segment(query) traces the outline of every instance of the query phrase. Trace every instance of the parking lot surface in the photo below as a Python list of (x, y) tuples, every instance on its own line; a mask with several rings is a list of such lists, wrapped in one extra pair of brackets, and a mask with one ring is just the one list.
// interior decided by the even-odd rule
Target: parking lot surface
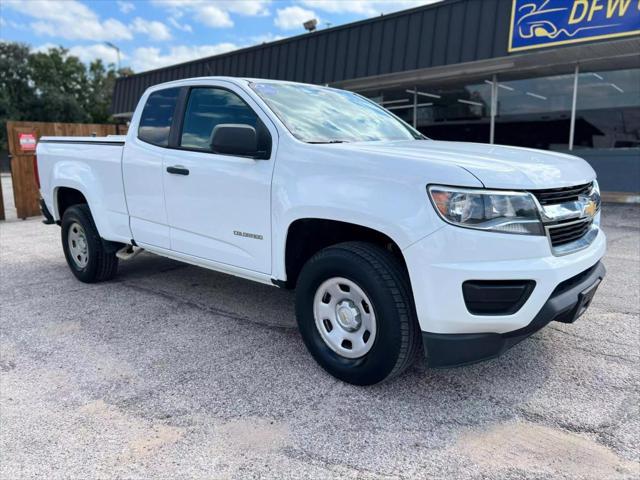
[(496, 360), (457, 369), (429, 370), (420, 362), (394, 381), (366, 388), (343, 384), (322, 371), (307, 353), (295, 326), (292, 293), (145, 254), (122, 264), (116, 280), (91, 286), (78, 282), (67, 268), (60, 245), (58, 227), (42, 225), (38, 219), (0, 222), (0, 478), (354, 478), (638, 478), (640, 435), (638, 392), (640, 376), (640, 209), (636, 206), (604, 206), (604, 223), (610, 247), (604, 262), (609, 272), (588, 312), (574, 325), (553, 323)]

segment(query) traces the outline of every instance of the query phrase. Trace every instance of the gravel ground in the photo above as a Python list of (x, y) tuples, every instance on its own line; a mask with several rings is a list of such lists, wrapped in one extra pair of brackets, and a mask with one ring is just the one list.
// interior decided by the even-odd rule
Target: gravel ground
[(0, 227), (0, 478), (10, 480), (22, 478), (427, 478), (639, 478), (640, 417), (638, 407), (640, 325), (640, 209), (636, 206), (605, 206), (605, 226), (610, 246), (605, 261), (609, 273), (589, 311), (575, 325), (552, 324), (498, 359), (460, 369), (428, 370), (420, 362), (396, 380), (366, 389), (341, 383), (323, 372), (308, 355), (294, 326), (292, 293), (144, 254), (122, 265), (116, 281), (97, 285), (79, 284), (67, 269), (59, 243), (59, 229), (33, 220), (3, 222)]

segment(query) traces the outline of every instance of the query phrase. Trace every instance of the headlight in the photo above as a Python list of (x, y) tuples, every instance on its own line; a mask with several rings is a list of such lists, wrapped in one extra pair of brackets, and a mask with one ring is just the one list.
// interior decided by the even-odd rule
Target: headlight
[(599, 210), (601, 206), (601, 195), (598, 181), (594, 180), (592, 184), (592, 187), (589, 196), (593, 199), (596, 204), (597, 208), (597, 210)]
[(525, 192), (511, 192), (461, 188), (433, 185), (428, 187), (429, 195), (438, 214), (447, 222), (461, 227), (505, 233), (536, 235), (544, 235), (537, 207), (531, 195)]
[(599, 226), (600, 224), (600, 218), (598, 214), (601, 208), (601, 196), (598, 181), (594, 179), (590, 195), (590, 196), (595, 203), (595, 213), (593, 214), (594, 218), (594, 223)]

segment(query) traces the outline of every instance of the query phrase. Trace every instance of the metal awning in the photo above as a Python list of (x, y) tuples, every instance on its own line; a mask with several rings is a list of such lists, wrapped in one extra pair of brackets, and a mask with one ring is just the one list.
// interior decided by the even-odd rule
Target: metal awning
[(417, 84), (444, 83), (463, 80), (472, 82), (489, 78), (494, 74), (508, 75), (509, 80), (531, 77), (548, 76), (573, 73), (578, 63), (582, 72), (615, 69), (640, 68), (640, 36), (625, 39), (557, 48), (478, 61), (415, 70), (335, 82), (330, 86), (357, 91), (413, 86)]

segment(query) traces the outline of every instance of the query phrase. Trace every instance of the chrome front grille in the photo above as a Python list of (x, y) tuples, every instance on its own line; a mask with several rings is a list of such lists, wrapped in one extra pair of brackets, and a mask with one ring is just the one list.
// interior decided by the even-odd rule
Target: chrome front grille
[(542, 221), (553, 253), (557, 255), (563, 255), (577, 251), (587, 247), (595, 240), (598, 230), (596, 219), (600, 206), (600, 197), (597, 184), (590, 182), (590, 183), (567, 187), (529, 191), (538, 201)]
[(531, 192), (542, 206), (558, 204), (575, 201), (579, 200), (580, 196), (587, 196), (591, 190), (593, 184), (591, 183), (569, 187), (549, 189), (539, 190), (532, 190)]
[(552, 247), (558, 247), (578, 240), (588, 233), (591, 228), (593, 223), (593, 219), (584, 219), (572, 222), (565, 222), (551, 226), (547, 226), (549, 237)]

